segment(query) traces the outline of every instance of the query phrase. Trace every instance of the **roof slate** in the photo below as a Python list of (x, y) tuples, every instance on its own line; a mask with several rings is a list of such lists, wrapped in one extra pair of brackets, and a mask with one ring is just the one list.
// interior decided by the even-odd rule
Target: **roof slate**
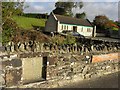
[(60, 20), (60, 23), (69, 24), (77, 25), (88, 26), (92, 27), (92, 24), (86, 19), (79, 19), (67, 16), (59, 15), (55, 14), (55, 15), (59, 22)]

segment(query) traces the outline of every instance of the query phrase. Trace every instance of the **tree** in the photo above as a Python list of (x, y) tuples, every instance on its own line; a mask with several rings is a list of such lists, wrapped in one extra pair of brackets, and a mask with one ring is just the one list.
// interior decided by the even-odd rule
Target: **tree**
[(83, 7), (83, 3), (81, 2), (69, 2), (71, 1), (63, 2), (59, 2), (59, 1), (55, 3), (55, 7), (57, 8), (52, 11), (56, 14), (58, 14), (68, 16), (73, 16), (73, 14), (72, 9), (78, 7), (81, 9)]
[(115, 32), (116, 35), (119, 29), (118, 25), (113, 21), (108, 18), (109, 17), (102, 15), (98, 15), (100, 16), (96, 16), (93, 23), (97, 26), (97, 32), (99, 33), (103, 33), (107, 36), (110, 36)]
[(14, 37), (15, 33), (17, 32), (19, 28), (17, 26), (16, 22), (15, 22), (11, 19), (7, 19), (5, 23), (4, 25), (3, 23), (2, 30), (3, 28), (2, 33), (2, 43), (5, 44), (10, 41), (11, 41), (12, 37)]
[(97, 29), (98, 34), (99, 33), (103, 33), (107, 36), (110, 36), (110, 31), (109, 30), (111, 26), (111, 23), (108, 17), (104, 15), (98, 15), (98, 17), (97, 15), (93, 21), (93, 24), (96, 25)]
[(116, 25), (119, 30), (120, 28), (120, 22), (118, 21), (116, 21), (115, 24)]
[(24, 2), (2, 2), (2, 26), (4, 24), (7, 19), (9, 19), (14, 15), (19, 15), (23, 14), (23, 11), (24, 7), (23, 9)]
[(105, 29), (106, 24), (109, 22), (109, 18), (104, 15), (98, 15), (100, 16), (96, 16), (93, 22), (97, 27), (101, 29)]
[(61, 15), (65, 15), (66, 13), (66, 11), (62, 8), (57, 7), (57, 8), (53, 10), (53, 13)]
[(98, 15), (100, 16), (96, 16), (93, 22), (97, 27), (104, 30), (105, 29), (113, 29), (118, 28), (117, 24), (113, 21), (108, 18), (109, 17), (102, 15)]
[(75, 17), (78, 18), (80, 18), (85, 19), (86, 17), (86, 13), (84, 12), (82, 13), (76, 13)]
[(14, 15), (22, 14), (23, 6), (23, 2), (2, 2), (2, 30), (3, 28), (2, 33), (2, 43), (5, 44), (10, 41), (12, 40), (13, 36), (15, 36), (16, 33), (19, 29), (18, 25), (16, 23), (12, 18), (13, 14)]
[(106, 28), (114, 30), (118, 30), (120, 28), (116, 25), (118, 24), (114, 22), (115, 21), (109, 20), (106, 24)]

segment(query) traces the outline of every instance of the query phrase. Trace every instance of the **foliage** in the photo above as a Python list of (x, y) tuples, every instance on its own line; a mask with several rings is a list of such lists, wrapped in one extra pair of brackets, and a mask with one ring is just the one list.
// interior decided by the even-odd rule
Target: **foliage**
[(115, 23), (120, 29), (120, 22), (118, 21), (116, 21)]
[(74, 36), (68, 34), (66, 37), (65, 41), (64, 42), (65, 44), (69, 44), (69, 45), (77, 43), (76, 42), (76, 40)]
[(57, 7), (57, 8), (53, 10), (53, 13), (61, 15), (65, 15), (66, 13), (66, 11), (62, 8)]
[(55, 3), (55, 7), (57, 8), (52, 11), (56, 14), (58, 14), (68, 16), (73, 16), (73, 14), (72, 9), (78, 7), (81, 9), (83, 7), (83, 3), (81, 2), (71, 2), (69, 1), (65, 2), (61, 2), (59, 1)]
[(12, 37), (14, 37), (16, 33), (19, 29), (18, 26), (15, 21), (11, 18), (13, 14), (14, 15), (22, 14), (22, 8), (23, 10), (22, 6), (23, 8), (23, 2), (2, 2), (2, 29), (3, 27), (2, 34), (2, 43), (5, 44), (10, 41), (11, 41)]
[(50, 40), (51, 39), (47, 36), (38, 31), (32, 30), (34, 31), (29, 31), (28, 34), (29, 41), (32, 40), (32, 41), (41, 42), (49, 42)]
[(2, 25), (4, 24), (7, 19), (11, 18), (11, 16), (15, 15), (19, 15), (23, 13), (23, 8), (24, 2), (2, 2), (2, 20), (3, 24)]
[(52, 43), (59, 45), (65, 45), (63, 44), (70, 45), (77, 43), (76, 42), (76, 38), (73, 36), (69, 34), (67, 35), (65, 36), (67, 37), (59, 36), (61, 35), (57, 35), (53, 37), (52, 38)]
[(106, 28), (105, 27), (105, 24), (109, 21), (108, 17), (101, 15), (97, 16), (96, 16), (94, 20), (94, 24), (98, 27), (102, 29)]
[(32, 29), (34, 25), (35, 26), (45, 27), (45, 23), (46, 19), (42, 19), (32, 18), (21, 16), (14, 16), (12, 17), (14, 21), (16, 21), (20, 28), (21, 27), (25, 29)]
[(98, 15), (100, 16), (96, 16), (93, 23), (98, 27), (96, 28), (100, 28), (101, 30), (110, 29), (114, 30), (118, 30), (118, 26), (116, 25), (114, 21), (111, 20), (110, 21), (108, 17), (103, 15)]
[(82, 13), (76, 13), (76, 16), (74, 17), (79, 18), (85, 19), (86, 17), (86, 13), (84, 12)]
[(52, 43), (59, 45), (63, 45), (65, 40), (65, 38), (59, 35), (55, 35), (57, 36), (52, 37)]
[(7, 19), (5, 23), (4, 25), (3, 23), (2, 29), (3, 27), (2, 34), (2, 43), (5, 44), (11, 40), (12, 38), (12, 36), (13, 38), (15, 34), (19, 29), (17, 26), (16, 22), (15, 22), (11, 19)]
[(32, 18), (45, 19), (49, 18), (48, 17), (48, 13), (41, 14), (39, 13), (40, 14), (34, 13), (25, 13), (21, 16)]
[(47, 36), (38, 31), (32, 30), (27, 31), (25, 30), (21, 30), (16, 33), (16, 34), (12, 39), (13, 42), (16, 43), (21, 42), (21, 43), (33, 41), (34, 42), (49, 42), (50, 40), (51, 39)]

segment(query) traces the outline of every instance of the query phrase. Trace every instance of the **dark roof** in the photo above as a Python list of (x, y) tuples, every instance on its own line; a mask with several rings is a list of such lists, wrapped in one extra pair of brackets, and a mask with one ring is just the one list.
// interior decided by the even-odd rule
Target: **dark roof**
[(60, 20), (61, 23), (70, 24), (79, 25), (88, 26), (92, 26), (92, 25), (89, 20), (85, 19), (79, 19), (67, 16), (59, 15), (55, 14), (55, 15), (59, 22)]

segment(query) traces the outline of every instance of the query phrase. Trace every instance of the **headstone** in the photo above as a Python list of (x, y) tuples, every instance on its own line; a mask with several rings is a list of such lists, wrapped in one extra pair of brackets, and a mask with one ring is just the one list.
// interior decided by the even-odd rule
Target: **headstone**
[(11, 52), (12, 52), (16, 51), (14, 49), (14, 45), (12, 45), (11, 48)]
[(91, 45), (91, 49), (93, 52), (93, 45)]
[(10, 45), (7, 45), (6, 48), (7, 48), (7, 52), (10, 52)]
[(25, 51), (24, 46), (24, 44), (21, 44), (20, 49), (19, 47), (20, 51)]
[(36, 51), (40, 51), (40, 47), (39, 43), (36, 43)]

